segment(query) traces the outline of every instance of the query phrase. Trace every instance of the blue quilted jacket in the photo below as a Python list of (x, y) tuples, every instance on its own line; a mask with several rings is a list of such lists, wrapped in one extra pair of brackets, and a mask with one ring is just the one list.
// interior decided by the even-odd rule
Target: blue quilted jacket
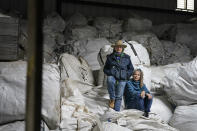
[[(139, 98), (142, 91), (146, 91), (145, 92), (150, 94), (149, 90), (147, 89), (145, 83), (141, 89), (140, 85), (140, 81), (135, 81), (132, 79), (133, 80), (129, 80), (126, 85), (124, 93), (125, 106), (127, 107), (130, 106), (128, 107), (133, 107), (135, 103), (136, 105), (137, 103), (137, 98)], [(130, 105), (131, 104), (133, 105)]]

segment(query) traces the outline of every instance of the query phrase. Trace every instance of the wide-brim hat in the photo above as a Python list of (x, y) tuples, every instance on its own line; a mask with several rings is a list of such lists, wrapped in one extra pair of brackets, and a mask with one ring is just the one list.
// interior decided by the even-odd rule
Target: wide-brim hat
[(122, 43), (124, 42), (122, 40), (118, 40), (116, 43), (111, 45), (112, 48), (113, 46), (113, 48), (117, 46), (121, 46), (122, 48), (126, 48), (128, 46)]

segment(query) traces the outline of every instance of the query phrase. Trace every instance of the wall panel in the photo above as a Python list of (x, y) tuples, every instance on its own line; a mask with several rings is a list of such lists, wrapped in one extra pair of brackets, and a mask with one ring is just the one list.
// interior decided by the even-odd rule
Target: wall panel
[[(64, 17), (69, 16), (77, 12), (79, 12), (85, 15), (86, 16), (103, 16), (110, 17), (110, 16), (114, 17), (123, 18), (127, 18), (133, 15), (134, 14), (136, 14), (145, 18), (146, 18), (150, 19), (153, 23), (153, 24), (172, 23), (176, 23), (192, 17), (194, 17), (190, 15), (186, 15), (181, 13), (172, 13), (155, 11), (132, 9), (117, 8), (107, 7), (103, 7), (87, 5), (81, 5), (69, 3), (64, 3), (62, 6), (62, 12)], [(73, 10), (74, 9), (76, 10)]]
[[(0, 0), (0, 9), (7, 11), (16, 11), (23, 15), (24, 16), (26, 16), (27, 12), (27, 0)], [(56, 7), (56, 0), (44, 0), (44, 9), (45, 13), (49, 13), (55, 11)]]

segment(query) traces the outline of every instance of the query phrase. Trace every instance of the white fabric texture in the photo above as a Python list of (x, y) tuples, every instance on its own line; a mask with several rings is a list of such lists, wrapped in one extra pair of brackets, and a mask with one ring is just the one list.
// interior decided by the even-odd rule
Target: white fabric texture
[(132, 130), (118, 125), (110, 122), (103, 122), (102, 127), (103, 125), (103, 131), (132, 131)]
[(91, 38), (96, 38), (98, 35), (98, 33), (95, 27), (89, 26), (84, 26), (80, 27), (77, 27), (69, 29), (69, 33), (71, 34), (66, 34), (71, 37), (72, 40), (79, 40)]
[(186, 45), (179, 43), (174, 43), (170, 41), (161, 41), (162, 44), (164, 48), (165, 52), (165, 54), (163, 62), (164, 65), (169, 64), (181, 62), (188, 62), (192, 60), (192, 58), (190, 50)]
[(142, 117), (143, 112), (142, 112), (138, 110), (132, 109), (128, 109), (130, 110), (126, 110), (119, 112), (113, 111), (115, 110), (110, 110), (103, 115), (100, 119), (103, 121), (109, 121), (109, 120), (113, 123), (117, 123), (117, 125), (122, 126), (131, 130), (145, 130), (162, 131), (178, 131), (174, 128), (173, 128), (166, 124), (162, 122), (161, 118), (157, 115), (154, 113), (150, 113), (150, 114), (149, 118)]
[(176, 108), (174, 113), (173, 116), (170, 121), (170, 125), (180, 130), (181, 131), (196, 131), (197, 127), (197, 105), (192, 105), (188, 106), (179, 106)]
[[(20, 61), (18, 62), (1, 62), (0, 65), (0, 119), (0, 123), (5, 123), (18, 120), (24, 120), (25, 111), (25, 107), (26, 81), (26, 66), (27, 66), (26, 62), (22, 62)], [(58, 127), (60, 118), (60, 83), (59, 85), (60, 80), (60, 76), (57, 65), (51, 64), (44, 64), (43, 69), (43, 83), (42, 112), (42, 116), (46, 123), (49, 127), (50, 129), (54, 129)]]
[(79, 13), (76, 13), (70, 17), (67, 22), (67, 26), (69, 27), (70, 26), (83, 26), (87, 25), (87, 21), (88, 22), (85, 16)]
[(164, 88), (165, 82), (164, 84), (163, 79), (164, 79), (166, 75), (167, 77), (169, 73), (170, 74), (174, 72), (177, 72), (177, 68), (182, 65), (180, 64), (182, 63), (173, 63), (175, 64), (171, 64), (163, 66), (152, 66), (150, 67), (151, 71), (151, 91), (159, 93), (162, 93)]
[[(61, 122), (60, 127), (63, 131), (72, 130), (74, 131), (78, 129), (83, 131), (92, 130), (94, 126), (99, 125), (100, 123), (100, 122), (97, 115), (91, 112), (87, 106), (85, 105), (91, 101), (93, 100), (91, 99), (85, 99), (83, 95), (85, 93), (83, 89), (77, 85), (79, 84), (77, 81), (73, 82), (70, 78), (62, 82), (62, 86), (63, 90), (65, 90), (68, 92), (62, 91), (65, 93), (62, 95), (61, 118)], [(86, 90), (87, 93), (86, 85), (88, 88), (87, 84), (84, 83), (84, 87)], [(93, 105), (96, 103), (92, 103)], [(80, 84), (82, 84), (81, 81)]]
[(166, 97), (162, 96), (154, 96), (153, 98), (153, 102), (151, 108), (151, 112), (155, 113), (160, 116), (162, 120), (164, 123), (168, 123), (170, 120), (173, 114), (173, 110), (174, 111), (172, 106), (169, 102)]
[[(25, 131), (25, 122), (23, 121), (17, 121), (15, 122), (3, 125), (0, 126), (0, 131)], [(40, 130), (43, 131), (49, 131), (49, 130), (46, 124), (42, 121), (41, 122), (41, 126), (40, 124), (41, 128)]]
[(197, 79), (196, 80), (197, 72), (197, 56), (194, 60), (188, 63), (185, 63), (181, 66), (177, 68), (177, 70), (169, 72), (167, 76), (163, 79), (164, 89), (169, 98), (175, 105), (179, 106), (183, 105), (187, 105), (196, 104), (197, 100)]
[(119, 20), (115, 18), (111, 17), (97, 17), (94, 21), (94, 25), (97, 29), (99, 34), (99, 37), (103, 37), (110, 38), (118, 36), (122, 31), (122, 21)]
[(66, 130), (73, 131), (77, 130), (84, 131), (91, 130), (96, 126), (97, 126), (99, 130), (101, 126), (99, 126), (100, 121), (99, 120), (97, 115), (91, 112), (87, 106), (85, 105), (91, 101), (93, 100), (91, 99), (85, 99), (83, 95), (87, 93), (89, 91), (94, 87), (93, 82), (93, 76), (90, 68), (86, 62), (81, 58), (77, 59), (76, 57), (66, 54), (61, 55), (60, 63), (62, 68), (61, 71), (61, 85), (62, 89), (61, 108), (61, 121), (60, 128), (64, 131), (68, 131)]
[[(49, 63), (56, 63), (57, 59), (57, 57), (54, 51), (54, 49), (56, 49), (58, 45), (63, 45), (65, 40), (63, 33), (63, 32), (65, 28), (65, 22), (61, 16), (60, 16), (56, 13), (51, 13), (44, 19), (43, 28), (43, 56), (44, 62)], [(27, 44), (28, 40), (27, 25), (27, 20), (22, 20), (20, 27), (20, 32), (21, 32), (19, 36), (19, 44), (23, 47), (25, 51), (24, 52), (24, 59), (26, 59), (27, 48), (28, 42)]]
[(73, 50), (72, 54), (76, 56), (80, 56), (84, 58), (88, 63), (90, 66), (92, 70), (99, 70), (100, 68), (100, 66), (97, 60), (97, 56), (99, 52), (99, 51), (102, 47), (106, 45), (110, 45), (110, 42), (105, 38), (98, 38), (94, 39), (91, 39), (76, 41), (70, 45), (72, 46), (74, 50)]
[(63, 18), (59, 15), (57, 15), (59, 14), (54, 12), (48, 15), (47, 16), (44, 20), (44, 28), (43, 26), (44, 30), (50, 30), (56, 32), (63, 32), (65, 28), (66, 23), (65, 22)]
[(72, 55), (65, 53), (61, 55), (59, 61), (60, 66), (61, 70), (61, 81), (68, 79), (66, 78), (70, 78), (70, 79), (79, 81), (84, 82), (91, 85), (94, 83), (94, 79), (93, 76), (92, 71), (87, 62), (81, 57), (78, 58)]
[(151, 65), (163, 65), (164, 55), (165, 57), (163, 46), (159, 39), (157, 38), (155, 34), (149, 32), (143, 33), (130, 32), (126, 32), (122, 34), (122, 39), (125, 40), (130, 41), (134, 41), (138, 42), (138, 43), (143, 45), (147, 50), (149, 54)]

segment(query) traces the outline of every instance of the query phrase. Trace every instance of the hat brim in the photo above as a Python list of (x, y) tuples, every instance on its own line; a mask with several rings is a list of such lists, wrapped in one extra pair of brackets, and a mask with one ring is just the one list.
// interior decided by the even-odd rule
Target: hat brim
[(126, 45), (113, 45), (115, 44), (111, 45), (112, 48), (113, 46), (113, 48), (117, 46), (121, 46), (122, 48), (126, 48), (128, 46)]

